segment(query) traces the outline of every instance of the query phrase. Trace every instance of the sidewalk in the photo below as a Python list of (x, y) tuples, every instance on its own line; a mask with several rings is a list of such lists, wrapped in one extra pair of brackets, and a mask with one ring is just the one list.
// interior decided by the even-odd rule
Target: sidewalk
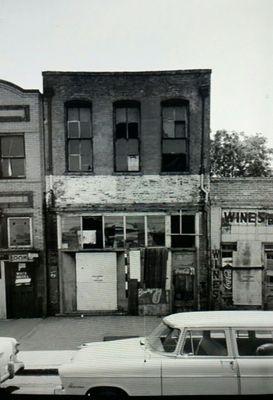
[(87, 316), (85, 317), (51, 317), (44, 319), (39, 318), (29, 319), (0, 320), (0, 336), (6, 336), (15, 337), (20, 343), (19, 353), (18, 358), (25, 363), (25, 369), (55, 369), (61, 364), (69, 361), (74, 353), (81, 344), (87, 342), (101, 341), (106, 337), (146, 336), (158, 325), (161, 319), (158, 317), (144, 316), (146, 317), (134, 316)]

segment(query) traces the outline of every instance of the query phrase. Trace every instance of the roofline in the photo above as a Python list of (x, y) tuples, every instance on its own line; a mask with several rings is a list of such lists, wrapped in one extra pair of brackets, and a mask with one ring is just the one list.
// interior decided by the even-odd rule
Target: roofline
[(14, 88), (19, 91), (23, 92), (24, 93), (37, 93), (41, 95), (41, 92), (37, 89), (25, 89), (9, 81), (4, 80), (0, 79), (0, 84), (2, 84), (13, 87)]
[(173, 70), (141, 71), (96, 71), (89, 71), (91, 72), (85, 71), (42, 71), (42, 76), (53, 75), (65, 75), (70, 76), (74, 75), (81, 76), (111, 76), (115, 75), (120, 76), (143, 75), (165, 75), (188, 74), (203, 74), (207, 73), (211, 74), (212, 70), (210, 69), (188, 69), (186, 70)]

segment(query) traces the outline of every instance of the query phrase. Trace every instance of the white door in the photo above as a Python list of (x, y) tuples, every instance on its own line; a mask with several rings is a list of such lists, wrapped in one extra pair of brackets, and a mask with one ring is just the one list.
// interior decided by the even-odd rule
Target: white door
[(77, 296), (77, 310), (105, 311), (110, 310), (112, 311), (117, 309), (117, 270), (116, 253), (112, 253), (76, 253), (76, 274)]
[(162, 363), (162, 387), (163, 395), (171, 396), (194, 395), (238, 395), (238, 371), (237, 364), (232, 356), (231, 351), (228, 330), (208, 330), (204, 331), (198, 330), (187, 330), (181, 351), (182, 355), (164, 356)]

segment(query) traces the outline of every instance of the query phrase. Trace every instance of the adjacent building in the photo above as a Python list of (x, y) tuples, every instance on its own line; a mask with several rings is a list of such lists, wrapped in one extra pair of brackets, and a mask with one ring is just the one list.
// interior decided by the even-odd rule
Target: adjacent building
[(39, 90), (25, 90), (12, 83), (0, 80), (0, 318), (31, 317), (45, 315), (46, 311), (46, 273), (44, 245), (43, 198), (44, 177), (43, 172), (42, 102)]
[(273, 309), (273, 191), (272, 178), (256, 178), (224, 178), (212, 179), (211, 186), (211, 254), (212, 265), (211, 272), (211, 308), (230, 309)]
[(96, 313), (163, 314), (176, 311), (208, 308), (208, 247), (207, 224), (208, 220), (210, 88), (210, 70), (186, 70), (182, 71), (139, 72), (43, 72), (45, 131), (46, 188), (48, 261), (48, 309), (50, 314)]

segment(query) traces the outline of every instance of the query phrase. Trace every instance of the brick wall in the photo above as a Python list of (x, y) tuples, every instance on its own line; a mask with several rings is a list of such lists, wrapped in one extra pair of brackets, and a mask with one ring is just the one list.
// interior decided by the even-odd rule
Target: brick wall
[(264, 208), (273, 207), (273, 178), (258, 178), (213, 178), (211, 181), (211, 191), (210, 196), (212, 205), (225, 206), (234, 208), (242, 206), (247, 206)]
[(19, 133), (24, 134), (25, 150), (25, 169), (26, 177), (21, 179), (0, 179), (0, 191), (1, 195), (13, 196), (19, 193), (30, 193), (33, 202), (27, 206), (15, 207), (11, 204), (0, 204), (4, 216), (22, 216), (26, 215), (32, 217), (33, 239), (33, 248), (40, 253), (39, 263), (36, 273), (37, 295), (37, 302), (43, 303), (43, 312), (45, 312), (46, 304), (46, 300), (45, 289), (46, 285), (45, 278), (45, 268), (44, 251), (45, 247), (44, 232), (43, 200), (45, 187), (44, 178), (44, 159), (42, 124), (42, 107), (41, 96), (38, 90), (25, 90), (11, 83), (0, 80), (0, 106), (29, 106), (29, 120), (21, 121), (0, 121), (0, 134)]
[[(113, 102), (120, 100), (138, 100), (141, 105), (141, 172), (145, 174), (159, 174), (161, 169), (161, 101), (174, 98), (181, 98), (189, 101), (190, 113), (189, 127), (190, 131), (190, 173), (194, 174), (199, 173), (200, 169), (202, 118), (202, 99), (200, 93), (200, 86), (210, 84), (210, 70), (194, 70), (190, 71), (177, 71), (146, 73), (77, 73), (43, 72), (44, 93), (52, 92), (52, 125), (53, 139), (52, 143), (53, 171), (54, 175), (62, 175), (66, 170), (65, 143), (65, 111), (64, 102), (74, 100), (83, 100), (92, 102), (92, 118), (94, 142), (94, 173), (104, 175), (112, 174), (114, 162), (113, 157)], [(208, 97), (205, 103), (204, 137), (205, 147), (205, 165), (208, 161), (207, 157), (209, 142), (209, 110), (210, 106)], [(47, 112), (47, 102), (44, 108)]]
[(161, 176), (157, 175), (139, 176), (100, 176), (55, 176), (51, 178), (47, 177), (47, 191), (50, 187), (50, 179), (52, 179), (52, 186), (56, 201), (56, 206), (64, 208), (69, 207), (108, 205), (110, 204), (115, 205), (158, 204), (158, 205), (182, 203), (186, 205), (193, 206), (197, 205), (199, 200), (199, 194), (200, 178), (198, 175), (184, 176)]

